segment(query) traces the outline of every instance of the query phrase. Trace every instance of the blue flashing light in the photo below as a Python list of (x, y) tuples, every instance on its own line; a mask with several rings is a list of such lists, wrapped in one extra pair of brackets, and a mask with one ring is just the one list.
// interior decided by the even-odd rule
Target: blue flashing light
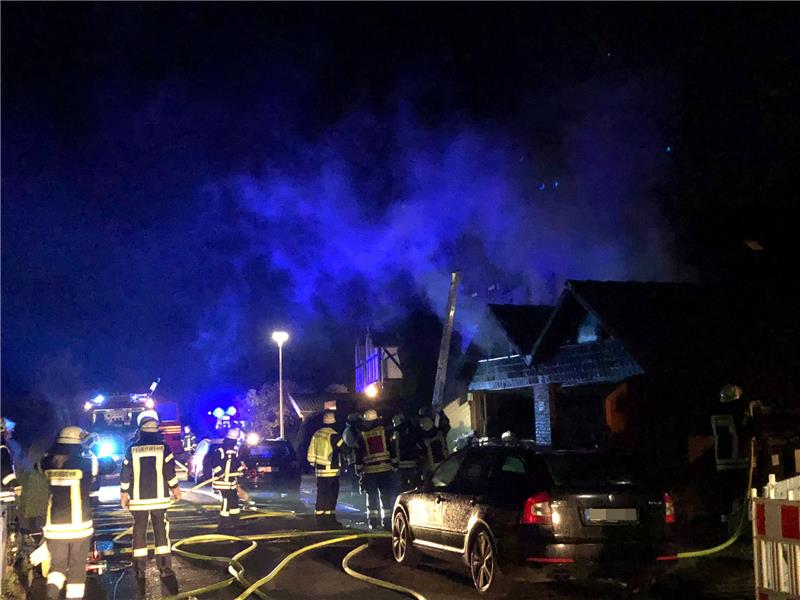
[(99, 458), (103, 458), (111, 456), (114, 454), (114, 449), (115, 449), (113, 444), (108, 442), (104, 442), (100, 444), (98, 455)]
[(214, 409), (212, 413), (214, 417), (218, 419), (222, 418), (225, 414), (225, 411), (220, 407), (218, 407)]
[(672, 147), (670, 146), (666, 146), (665, 150), (668, 154), (669, 153), (672, 151)]
[(105, 397), (102, 394), (98, 394), (92, 401), (96, 404), (101, 404), (105, 401)]
[(557, 180), (555, 180), (553, 184), (554, 189), (559, 187), (559, 181)]
[(544, 191), (546, 189), (546, 185), (545, 183), (541, 183), (538, 189), (541, 191)]
[(226, 414), (230, 416), (235, 416), (237, 413), (237, 409), (233, 406), (229, 406), (226, 412)]

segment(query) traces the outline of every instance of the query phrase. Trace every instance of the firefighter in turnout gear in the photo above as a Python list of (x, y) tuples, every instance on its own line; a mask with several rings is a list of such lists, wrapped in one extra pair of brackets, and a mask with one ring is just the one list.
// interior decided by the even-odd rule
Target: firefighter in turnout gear
[(220, 510), (219, 532), (224, 533), (231, 532), (238, 521), (240, 514), (239, 498), (240, 488), (238, 479), (244, 472), (247, 466), (239, 459), (237, 446), (241, 435), (240, 429), (229, 429), (222, 445), (214, 448), (211, 460), (212, 474), (215, 478), (212, 484), (213, 489), (219, 492), (222, 497), (222, 504)]
[(398, 469), (400, 481), (400, 491), (406, 491), (418, 486), (420, 482), (420, 466), (421, 452), (418, 433), (407, 421), (404, 414), (400, 413), (392, 418), (393, 431), (391, 440), (394, 448), (395, 455), (398, 461)]
[(342, 447), (344, 443), (341, 435), (335, 431), (336, 415), (332, 412), (326, 412), (323, 417), (323, 427), (316, 431), (312, 437), (307, 454), (308, 461), (315, 470), (317, 485), (317, 493), (315, 511), (317, 521), (320, 526), (336, 525), (335, 511), (339, 493), (339, 478), (342, 465)]
[(5, 503), (14, 502), (21, 491), (15, 472), (13, 461), (10, 450), (7, 444), (6, 433), (5, 419), (0, 417), (0, 476), (2, 485), (0, 485), (0, 502)]
[(93, 438), (79, 427), (65, 427), (60, 432), (55, 443), (42, 458), (39, 465), (49, 484), (49, 497), (46, 518), (43, 533), (50, 556), (50, 569), (47, 576), (47, 599), (58, 599), (66, 583), (66, 599), (84, 598), (86, 565), (93, 529), (90, 496), (93, 481), (96, 477), (113, 472), (115, 466), (112, 460), (100, 461), (83, 446)]
[(394, 470), (397, 464), (393, 449), (389, 441), (389, 435), (379, 419), (377, 413), (373, 408), (364, 412), (358, 439), (358, 445), (356, 453), (356, 468), (360, 475), (361, 487), (366, 493), (369, 527), (376, 530), (383, 523), (384, 528), (389, 529), (394, 499)]
[(148, 417), (140, 421), (138, 440), (127, 448), (120, 475), (121, 505), (130, 510), (133, 516), (133, 561), (140, 592), (144, 592), (148, 553), (147, 544), (147, 533), (148, 519), (152, 522), (155, 544), (155, 555), (162, 582), (171, 594), (178, 594), (177, 579), (171, 567), (171, 548), (167, 510), (171, 503), (170, 493), (177, 502), (181, 496), (176, 475), (174, 457), (169, 447), (163, 440), (158, 428), (159, 422), (154, 418)]
[(442, 427), (437, 427), (432, 418), (425, 416), (420, 421), (420, 444), (423, 450), (423, 461), (424, 467), (427, 472), (431, 472), (439, 466), (449, 454), (444, 431)]
[(13, 549), (17, 543), (16, 534), (16, 498), (22, 491), (16, 476), (12, 456), (7, 444), (5, 419), (0, 416), (0, 477), (1, 481), (0, 490), (0, 576), (2, 576), (6, 562), (6, 545)]

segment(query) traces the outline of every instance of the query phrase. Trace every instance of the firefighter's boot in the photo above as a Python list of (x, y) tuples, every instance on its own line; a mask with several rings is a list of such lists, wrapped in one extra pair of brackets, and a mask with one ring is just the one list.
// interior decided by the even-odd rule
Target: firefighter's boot
[(160, 569), (160, 575), (162, 586), (168, 591), (170, 595), (176, 595), (180, 592), (176, 575), (172, 569), (168, 567)]

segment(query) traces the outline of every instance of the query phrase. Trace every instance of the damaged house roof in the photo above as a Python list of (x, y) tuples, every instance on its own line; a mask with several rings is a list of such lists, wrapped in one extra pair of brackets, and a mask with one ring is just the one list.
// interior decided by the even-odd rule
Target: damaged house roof
[(578, 326), (587, 313), (593, 317), (607, 337), (620, 342), (628, 354), (645, 370), (692, 370), (702, 363), (707, 367), (729, 361), (734, 348), (742, 352), (742, 340), (748, 336), (735, 308), (720, 291), (686, 283), (639, 282), (631, 281), (583, 281), (569, 280), (556, 308), (553, 312), (547, 326), (536, 343), (532, 355), (534, 365), (545, 362), (562, 346), (575, 343)]

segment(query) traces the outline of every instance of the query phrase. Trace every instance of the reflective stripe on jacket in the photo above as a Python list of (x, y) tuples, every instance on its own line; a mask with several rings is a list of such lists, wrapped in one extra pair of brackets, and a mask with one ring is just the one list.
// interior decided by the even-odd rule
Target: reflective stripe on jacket
[(0, 448), (0, 502), (12, 502), (16, 500), (15, 490), (20, 486), (16, 477), (13, 462), (10, 451), (4, 443)]
[(445, 437), (441, 431), (437, 431), (432, 437), (423, 437), (422, 440), (426, 453), (426, 467), (431, 470), (438, 466), (449, 454)]
[(359, 445), (357, 453), (357, 459), (358, 471), (362, 473), (377, 473), (391, 471), (396, 461), (393, 450), (390, 446), (388, 442), (386, 430), (381, 424), (377, 426), (360, 432), (359, 439)]
[(45, 524), (43, 528), (44, 538), (58, 540), (83, 539), (93, 534), (93, 524), (90, 503), (90, 494), (94, 478), (101, 474), (99, 462), (93, 454), (83, 454), (79, 446), (75, 451), (69, 454), (46, 454), (39, 463), (48, 483), (49, 493)]
[(174, 457), (168, 445), (164, 443), (152, 443), (140, 441), (131, 445), (126, 451), (120, 475), (120, 490), (130, 495), (129, 510), (155, 510), (170, 507), (170, 498), (169, 489), (178, 486), (178, 481), (175, 471)]
[(244, 473), (246, 466), (238, 456), (238, 451), (234, 448), (226, 449), (221, 446), (219, 446), (214, 449), (212, 456), (212, 475), (216, 477), (212, 484), (212, 488), (216, 490), (229, 490), (238, 488), (238, 478)]
[(340, 475), (341, 461), (341, 454), (340, 450), (344, 442), (341, 437), (332, 427), (323, 427), (313, 434), (308, 450), (307, 457), (308, 462), (314, 467), (317, 477), (334, 477)]

